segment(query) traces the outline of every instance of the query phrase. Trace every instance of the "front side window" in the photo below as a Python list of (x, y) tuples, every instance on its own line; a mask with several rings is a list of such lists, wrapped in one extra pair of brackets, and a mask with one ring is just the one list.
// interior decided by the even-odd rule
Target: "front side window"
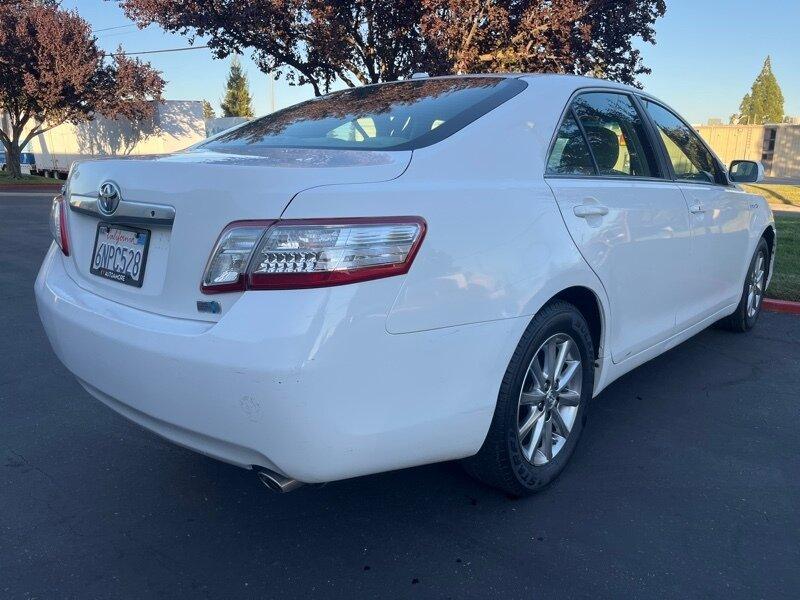
[(579, 95), (573, 102), (573, 109), (581, 124), (601, 176), (659, 177), (659, 174), (654, 152), (648, 140), (644, 124), (629, 96), (611, 92), (590, 92)]
[(670, 111), (658, 104), (644, 99), (644, 103), (647, 111), (655, 123), (658, 129), (674, 171), (676, 179), (684, 181), (710, 183), (725, 183), (725, 177), (717, 162), (700, 140), (698, 135), (678, 117)]
[(312, 148), (358, 150), (411, 150), (433, 144), (451, 135), (519, 93), (528, 86), (524, 81), (514, 78), (486, 77), (458, 77), (411, 80), (347, 89), (301, 103), (253, 121), (201, 145), (202, 149), (232, 153), (257, 155), (266, 148)]

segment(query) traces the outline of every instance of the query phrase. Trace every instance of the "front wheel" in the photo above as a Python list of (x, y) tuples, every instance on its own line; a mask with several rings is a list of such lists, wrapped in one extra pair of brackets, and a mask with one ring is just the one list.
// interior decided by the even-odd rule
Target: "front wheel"
[(761, 238), (752, 257), (738, 306), (734, 313), (719, 322), (724, 328), (737, 332), (746, 332), (754, 326), (760, 314), (766, 286), (770, 255), (768, 246), (764, 238)]
[(586, 412), (594, 384), (594, 349), (588, 326), (582, 314), (570, 303), (555, 300), (546, 306), (534, 318), (519, 343), (503, 379), (493, 419), (486, 439), (478, 454), (463, 461), (466, 471), (482, 481), (518, 497), (539, 491), (553, 481), (565, 467), (576, 446), (586, 419)]

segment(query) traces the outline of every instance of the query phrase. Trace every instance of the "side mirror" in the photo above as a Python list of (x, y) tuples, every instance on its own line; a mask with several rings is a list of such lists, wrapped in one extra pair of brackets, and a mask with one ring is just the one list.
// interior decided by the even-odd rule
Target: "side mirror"
[(763, 166), (760, 162), (745, 160), (735, 160), (731, 162), (729, 169), (729, 175), (731, 180), (738, 183), (756, 183), (764, 180), (764, 170)]

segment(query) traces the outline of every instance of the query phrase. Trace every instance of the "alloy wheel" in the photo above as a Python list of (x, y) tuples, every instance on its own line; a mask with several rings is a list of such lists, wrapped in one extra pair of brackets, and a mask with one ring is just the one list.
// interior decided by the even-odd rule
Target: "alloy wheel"
[(763, 296), (765, 279), (765, 255), (760, 251), (756, 259), (755, 265), (748, 284), (747, 307), (747, 314), (748, 318), (752, 318), (759, 310)]
[(579, 348), (573, 339), (565, 333), (558, 333), (545, 340), (536, 352), (526, 372), (519, 398), (517, 417), (517, 430), (519, 442), (526, 460), (537, 466), (546, 465), (562, 450), (574, 425), (580, 403), (583, 374), (583, 367)]

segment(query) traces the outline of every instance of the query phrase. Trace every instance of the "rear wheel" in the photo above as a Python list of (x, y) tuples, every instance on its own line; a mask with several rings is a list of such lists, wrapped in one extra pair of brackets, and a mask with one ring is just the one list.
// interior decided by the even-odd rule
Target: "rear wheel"
[(581, 313), (570, 303), (556, 301), (545, 306), (529, 325), (512, 358), (502, 383), (493, 419), (486, 439), (478, 454), (463, 461), (466, 470), (481, 481), (517, 496), (528, 495), (545, 487), (555, 479), (566, 465), (577, 443), (585, 423), (587, 406), (592, 393), (594, 378), (594, 350), (587, 323)]
[(760, 314), (767, 280), (767, 276), (770, 257), (768, 245), (763, 237), (759, 242), (752, 258), (745, 281), (739, 305), (733, 314), (720, 321), (720, 325), (727, 329), (737, 332), (746, 332), (754, 326)]

